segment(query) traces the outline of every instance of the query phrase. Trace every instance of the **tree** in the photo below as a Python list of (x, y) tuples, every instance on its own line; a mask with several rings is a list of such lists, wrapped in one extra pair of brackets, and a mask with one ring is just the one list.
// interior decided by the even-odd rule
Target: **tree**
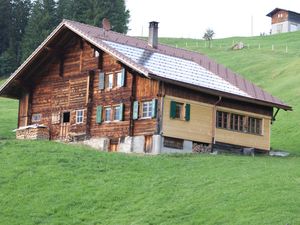
[(209, 42), (209, 46), (211, 49), (211, 41), (213, 40), (213, 36), (215, 35), (214, 31), (212, 29), (208, 28), (204, 34), (203, 39), (204, 39)]
[(32, 13), (28, 21), (28, 24), (26, 28), (24, 37), (22, 45), (22, 59), (25, 60), (34, 49), (38, 47), (38, 46), (50, 33), (53, 29), (58, 24), (58, 20), (56, 12), (56, 4), (54, 0), (36, 0), (33, 4)]
[(16, 69), (19, 65), (21, 61), (21, 53), (20, 48), (22, 39), (24, 34), (28, 19), (31, 6), (31, 0), (14, 0), (6, 1), (0, 0), (0, 9), (2, 13), (0, 15), (0, 76), (8, 75)]
[(123, 0), (59, 0), (58, 3), (58, 9), (57, 7), (58, 16), (60, 20), (64, 18), (69, 19), (88, 24), (96, 26), (100, 26), (103, 18), (108, 18), (112, 26), (112, 30), (122, 33), (126, 33), (128, 30), (129, 16), (130, 18), (129, 10), (126, 10), (125, 1)]
[(8, 48), (9, 42), (9, 31), (10, 27), (11, 11), (12, 11), (11, 8), (10, 0), (0, 0), (0, 41), (0, 55)]

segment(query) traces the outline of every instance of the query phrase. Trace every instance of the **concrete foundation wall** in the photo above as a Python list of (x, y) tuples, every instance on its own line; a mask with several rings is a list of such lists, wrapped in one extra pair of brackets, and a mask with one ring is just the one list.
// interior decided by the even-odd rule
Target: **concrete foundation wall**
[(86, 140), (83, 142), (84, 144), (101, 151), (108, 151), (109, 145), (109, 140), (108, 138), (100, 137), (98, 138), (92, 138), (88, 140)]
[(132, 137), (133, 141), (132, 142), (132, 152), (139, 153), (144, 153), (145, 137), (143, 136), (136, 136)]
[[(164, 147), (163, 144), (162, 145), (161, 149), (161, 153), (192, 153), (193, 151), (193, 143), (192, 141), (184, 140), (183, 147), (183, 149), (179, 149)], [(162, 137), (162, 143), (163, 143), (163, 141), (164, 137)]]
[(124, 142), (120, 142), (118, 146), (118, 152), (129, 153), (133, 152), (132, 151), (132, 149), (133, 137), (128, 136), (124, 138)]

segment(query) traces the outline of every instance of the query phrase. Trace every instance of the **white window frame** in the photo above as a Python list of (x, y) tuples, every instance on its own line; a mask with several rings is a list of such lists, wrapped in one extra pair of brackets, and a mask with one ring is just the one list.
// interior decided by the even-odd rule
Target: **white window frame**
[(118, 87), (122, 87), (122, 71), (120, 71), (116, 73), (117, 80), (116, 78), (117, 82), (116, 86)]
[(142, 104), (141, 109), (142, 107), (141, 114), (141, 118), (152, 118), (153, 113), (152, 110), (153, 109), (152, 104), (153, 104), (152, 101), (144, 101), (146, 102), (142, 102)]
[[(114, 106), (113, 107), (113, 120), (115, 121), (119, 121), (122, 119), (118, 117), (120, 116), (121, 105), (116, 105)], [(117, 109), (118, 107), (118, 111)]]
[[(84, 110), (82, 109), (80, 110), (76, 110), (76, 124), (82, 124), (84, 121)], [(81, 115), (79, 114), (82, 113)]]
[(112, 73), (108, 74), (108, 87), (106, 88), (111, 89), (113, 88), (114, 79), (114, 75), (115, 74)]
[[(104, 107), (104, 122), (111, 122), (112, 118), (111, 119), (112, 115), (111, 117), (112, 111), (112, 107), (108, 106), (106, 107)], [(107, 120), (107, 115), (109, 115), (109, 120)], [(107, 114), (107, 111), (109, 111), (109, 114)]]

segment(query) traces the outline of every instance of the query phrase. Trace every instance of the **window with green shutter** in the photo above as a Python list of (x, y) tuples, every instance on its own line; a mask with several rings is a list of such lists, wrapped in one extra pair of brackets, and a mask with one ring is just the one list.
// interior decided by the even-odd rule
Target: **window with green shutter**
[(157, 113), (157, 99), (153, 99), (152, 102), (152, 118), (155, 118)]
[(96, 119), (96, 123), (100, 124), (102, 121), (102, 106), (97, 106)]
[(176, 118), (176, 102), (175, 101), (171, 101), (170, 104), (170, 118), (174, 118), (172, 119)]
[(100, 72), (99, 75), (99, 89), (102, 90), (105, 88), (105, 77), (103, 72)]
[(134, 101), (133, 106), (133, 120), (139, 119), (138, 118), (139, 114), (139, 102), (138, 101)]
[(190, 121), (190, 104), (186, 104), (185, 107), (185, 119), (186, 121)]
[(122, 68), (121, 75), (121, 87), (125, 86), (125, 84), (126, 72), (125, 68)]

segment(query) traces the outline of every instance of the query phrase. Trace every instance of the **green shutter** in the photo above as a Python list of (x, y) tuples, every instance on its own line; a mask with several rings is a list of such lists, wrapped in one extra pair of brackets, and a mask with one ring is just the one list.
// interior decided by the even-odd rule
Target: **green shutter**
[(157, 113), (157, 99), (153, 99), (152, 102), (152, 118), (155, 118)]
[(100, 124), (102, 121), (102, 106), (97, 106), (96, 122), (96, 123)]
[(139, 105), (138, 101), (134, 101), (133, 106), (133, 120), (139, 119), (138, 118), (139, 109)]
[(123, 117), (124, 112), (123, 114), (124, 109), (124, 105), (122, 102), (120, 105), (120, 109), (119, 113), (121, 113), (119, 115), (120, 121), (123, 121), (124, 118)]
[(190, 104), (186, 104), (185, 107), (185, 119), (186, 121), (190, 121)]
[(125, 68), (122, 68), (121, 79), (121, 87), (125, 86), (125, 80), (126, 72)]
[(175, 118), (176, 116), (176, 102), (175, 101), (171, 101), (170, 106), (170, 118)]
[(99, 74), (99, 89), (102, 90), (105, 88), (105, 83), (104, 74), (105, 73), (101, 72)]

